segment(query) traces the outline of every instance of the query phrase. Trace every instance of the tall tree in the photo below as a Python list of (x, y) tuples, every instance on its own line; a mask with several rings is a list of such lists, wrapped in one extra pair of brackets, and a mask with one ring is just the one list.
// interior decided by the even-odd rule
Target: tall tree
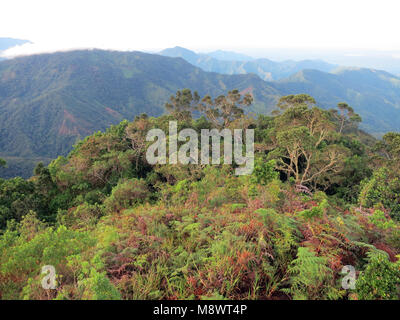
[[(315, 106), (316, 102), (314, 98), (309, 95), (305, 94), (298, 94), (296, 95), (292, 95), (284, 96), (280, 98), (277, 104), (277, 107), (282, 111), (284, 111), (290, 108), (302, 106), (310, 107), (311, 106)], [(276, 111), (275, 114), (277, 113)]]
[(334, 143), (337, 135), (334, 123), (330, 121), (328, 112), (315, 107), (313, 98), (307, 95), (293, 95), (281, 98), (278, 104), (283, 113), (275, 118), (275, 131), (273, 137), (274, 144), (270, 153), (269, 157), (277, 160), (277, 168), (285, 173), (289, 177), (294, 177), (296, 183), (300, 185), (306, 184), (315, 187), (316, 184), (321, 183), (325, 189), (331, 184), (332, 177), (343, 169), (344, 160), (347, 149)]
[(207, 118), (213, 123), (215, 127), (221, 128), (228, 127), (230, 123), (242, 117), (244, 113), (244, 108), (250, 106), (253, 101), (253, 97), (248, 93), (242, 96), (236, 88), (235, 90), (229, 91), (227, 95), (221, 95), (214, 99), (213, 99), (208, 95), (204, 97), (198, 107), (199, 110), (204, 113)]
[(338, 121), (339, 133), (342, 133), (345, 128), (357, 127), (358, 125), (362, 120), (359, 114), (355, 113), (354, 109), (346, 103), (342, 102), (337, 105), (338, 110), (334, 109), (330, 110), (330, 111), (334, 118)]
[(166, 109), (179, 120), (186, 120), (191, 119), (191, 113), (196, 109), (198, 104), (200, 100), (200, 97), (197, 91), (193, 92), (189, 89), (183, 89), (176, 92), (175, 96), (171, 96), (169, 102), (165, 104)]
[(389, 132), (384, 135), (381, 141), (378, 142), (375, 147), (375, 150), (383, 154), (383, 155), (387, 160), (392, 161), (396, 161), (400, 160), (400, 133), (393, 132)]

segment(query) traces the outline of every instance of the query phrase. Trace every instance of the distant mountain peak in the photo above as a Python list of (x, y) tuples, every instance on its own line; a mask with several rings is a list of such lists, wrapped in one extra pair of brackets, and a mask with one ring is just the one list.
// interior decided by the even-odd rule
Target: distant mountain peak
[(159, 54), (164, 56), (171, 57), (179, 57), (184, 59), (188, 62), (195, 65), (197, 60), (199, 56), (196, 52), (190, 50), (179, 46), (175, 46), (175, 47), (162, 50)]
[(206, 53), (206, 54), (211, 57), (218, 60), (231, 61), (249, 61), (254, 60), (254, 58), (247, 55), (235, 52), (229, 51), (219, 50), (217, 50), (212, 52)]

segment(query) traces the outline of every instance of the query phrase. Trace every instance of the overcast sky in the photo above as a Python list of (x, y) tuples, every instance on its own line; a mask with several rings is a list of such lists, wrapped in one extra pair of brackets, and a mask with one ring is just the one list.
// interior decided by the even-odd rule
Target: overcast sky
[(197, 50), (263, 48), (298, 48), (400, 50), (400, 21), (399, 17), (400, 1), (396, 0), (273, 0), (226, 0), (152, 0), (130, 1), (114, 0), (110, 1), (96, 0), (1, 0), (0, 37), (10, 37), (31, 40), (34, 44), (12, 49), (10, 53), (24, 53), (50, 51), (65, 49), (94, 47), (107, 49), (128, 50), (155, 50), (178, 45)]

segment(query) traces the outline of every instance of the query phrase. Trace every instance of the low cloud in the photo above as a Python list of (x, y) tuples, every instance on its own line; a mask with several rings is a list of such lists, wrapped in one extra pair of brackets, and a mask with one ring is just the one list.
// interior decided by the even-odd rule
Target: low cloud
[(87, 48), (64, 48), (59, 46), (48, 44), (25, 43), (27, 44), (15, 46), (8, 49), (0, 52), (0, 57), (7, 58), (12, 58), (20, 56), (24, 56), (28, 55), (46, 53), (52, 53), (58, 51), (68, 51), (76, 49), (89, 49)]

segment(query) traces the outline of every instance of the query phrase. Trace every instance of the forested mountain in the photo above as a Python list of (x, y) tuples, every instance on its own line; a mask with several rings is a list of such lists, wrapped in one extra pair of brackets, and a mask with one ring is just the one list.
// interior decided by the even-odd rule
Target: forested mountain
[(162, 55), (172, 57), (180, 57), (192, 64), (201, 68), (205, 71), (216, 72), (226, 74), (236, 74), (255, 73), (264, 80), (268, 81), (277, 80), (288, 77), (304, 69), (314, 69), (329, 72), (338, 66), (319, 60), (312, 60), (294, 61), (290, 60), (281, 62), (277, 62), (266, 59), (253, 59), (244, 55), (230, 52), (218, 51), (212, 52), (208, 54), (198, 54), (190, 50), (181, 47), (167, 48), (159, 53)]
[(188, 86), (204, 94), (218, 95), (230, 88), (237, 88), (241, 90), (252, 90), (255, 100), (253, 111), (264, 111), (273, 105), (279, 93), (255, 75), (237, 75), (231, 76), (205, 72), (181, 59), (171, 58), (137, 52), (117, 52), (94, 50), (35, 55), (0, 62), (0, 155), (4, 157), (54, 157), (67, 154), (76, 141), (98, 130), (103, 130), (112, 124), (118, 123), (123, 119), (131, 119), (142, 112), (155, 116), (163, 113), (165, 101), (177, 90)]
[[(208, 94), (216, 96), (228, 90), (237, 88), (242, 92), (251, 92), (255, 101), (250, 111), (266, 114), (272, 110), (280, 96), (295, 93), (306, 93), (315, 96), (318, 104), (325, 108), (333, 108), (340, 102), (348, 102), (363, 119), (361, 127), (378, 136), (385, 132), (400, 130), (400, 109), (399, 78), (385, 72), (366, 69), (340, 69), (330, 73), (313, 70), (304, 70), (288, 78), (273, 82), (264, 81), (254, 74), (227, 75), (204, 71), (182, 59), (138, 52), (125, 52), (94, 50), (80, 50), (22, 57), (0, 62), (0, 156), (8, 160), (8, 169), (0, 168), (0, 176), (7, 177), (18, 175), (30, 176), (35, 162), (42, 160), (47, 163), (51, 158), (68, 153), (74, 143), (98, 130), (102, 130), (125, 119), (131, 120), (136, 115), (143, 113), (154, 116), (161, 115), (170, 95), (182, 88), (189, 87), (203, 95)], [(184, 51), (189, 55), (193, 53)]]

